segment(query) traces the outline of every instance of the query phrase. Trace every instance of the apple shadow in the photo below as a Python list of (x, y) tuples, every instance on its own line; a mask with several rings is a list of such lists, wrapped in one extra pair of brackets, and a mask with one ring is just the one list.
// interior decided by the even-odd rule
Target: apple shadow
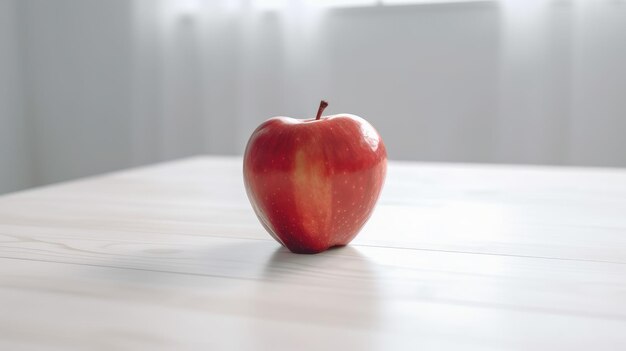
[[(315, 255), (294, 254), (282, 247), (275, 250), (265, 265), (262, 280), (257, 284), (252, 310), (256, 318), (264, 320), (267, 324), (262, 333), (255, 332), (257, 341), (262, 345), (274, 344), (276, 338), (280, 338), (285, 346), (293, 342), (292, 346), (298, 348), (298, 343), (306, 339), (310, 346), (331, 347), (335, 343), (354, 346), (348, 349), (369, 349), (375, 343), (373, 332), (380, 328), (380, 295), (379, 282), (374, 264), (356, 248), (349, 246), (334, 248)], [(314, 338), (305, 331), (310, 329), (316, 330)]]
[(161, 286), (177, 285), (182, 287), (186, 285), (212, 289), (230, 288), (243, 284), (257, 281), (262, 275), (264, 264), (280, 244), (273, 241), (266, 240), (232, 239), (213, 239), (204, 244), (193, 247), (187, 243), (143, 243), (139, 245), (125, 244), (123, 248), (119, 249), (122, 253), (110, 254), (93, 262), (92, 266), (103, 268), (89, 274), (99, 274), (98, 278), (106, 279), (116, 284), (147, 284), (151, 287), (157, 289)]
[[(96, 295), (98, 286), (105, 286), (110, 296), (127, 296), (129, 291), (151, 292), (137, 295), (142, 304), (151, 303), (162, 307), (183, 308), (213, 316), (221, 316), (235, 324), (225, 325), (221, 333), (210, 334), (214, 340), (228, 344), (235, 333), (241, 336), (241, 342), (247, 345), (280, 345), (282, 349), (303, 349), (303, 342), (316, 349), (331, 349), (340, 344), (350, 349), (368, 350), (381, 343), (376, 332), (381, 330), (381, 300), (382, 290), (376, 267), (358, 248), (349, 246), (336, 248), (314, 255), (293, 254), (272, 240), (226, 239), (212, 239), (205, 245), (191, 246), (187, 243), (142, 245), (125, 244), (123, 253), (97, 261), (98, 269), (85, 269), (83, 279)], [(309, 330), (315, 331), (315, 340), (310, 340)]]

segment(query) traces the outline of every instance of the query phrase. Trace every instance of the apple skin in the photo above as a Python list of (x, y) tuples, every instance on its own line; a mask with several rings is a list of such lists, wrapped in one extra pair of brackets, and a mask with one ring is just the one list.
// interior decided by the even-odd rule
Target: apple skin
[(275, 117), (263, 122), (252, 134), (245, 149), (243, 171), (247, 195), (259, 220), (271, 236), (294, 253), (318, 253), (335, 246), (346, 246), (359, 232), (371, 215), (381, 192), (386, 173), (386, 149), (378, 132), (366, 121), (358, 116), (342, 114), (312, 119), (302, 120), (285, 117)]

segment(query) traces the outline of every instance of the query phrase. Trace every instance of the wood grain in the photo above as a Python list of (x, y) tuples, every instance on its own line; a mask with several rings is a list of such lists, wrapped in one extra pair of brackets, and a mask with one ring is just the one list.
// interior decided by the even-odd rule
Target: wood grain
[(343, 349), (387, 350), (394, 349), (625, 349), (626, 343), (626, 176), (625, 170), (505, 166), (426, 164), (392, 162), (381, 202), (367, 226), (351, 246), (312, 256), (294, 255), (279, 247), (260, 226), (248, 204), (242, 184), (240, 158), (201, 157), (101, 176), (0, 197), (0, 350), (101, 350), (242, 349), (246, 350)]

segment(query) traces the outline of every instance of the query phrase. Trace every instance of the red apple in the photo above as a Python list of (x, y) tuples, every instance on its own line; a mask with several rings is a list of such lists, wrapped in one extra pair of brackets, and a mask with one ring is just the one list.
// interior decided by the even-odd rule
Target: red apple
[(371, 215), (382, 188), (386, 172), (386, 149), (377, 131), (365, 120), (357, 116), (346, 114), (320, 117), (327, 103), (322, 101), (315, 119), (300, 120), (286, 117), (275, 117), (263, 122), (252, 134), (245, 149), (243, 171), (246, 190), (255, 212), (262, 224), (275, 239), (294, 253), (318, 253), (332, 247), (346, 245), (355, 237)]

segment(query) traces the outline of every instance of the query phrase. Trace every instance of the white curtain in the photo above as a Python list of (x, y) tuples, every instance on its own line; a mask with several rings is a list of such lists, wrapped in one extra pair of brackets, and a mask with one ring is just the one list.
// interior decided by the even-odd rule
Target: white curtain
[[(135, 2), (136, 45), (134, 54), (136, 71), (135, 78), (135, 158), (140, 162), (179, 157), (195, 153), (237, 154), (242, 152), (247, 136), (260, 120), (279, 114), (291, 114), (304, 117), (313, 114), (319, 99), (328, 97), (328, 52), (319, 39), (320, 10), (302, 3), (290, 2), (280, 11), (271, 11), (255, 8), (251, 3), (234, 5), (232, 1), (216, 2), (186, 1), (159, 1), (141, 0)], [(148, 124), (157, 130), (144, 131)]]
[(174, 157), (191, 152), (240, 153), (251, 130), (260, 120), (279, 114), (310, 117), (320, 97), (331, 100), (331, 111), (360, 113), (374, 122), (388, 142), (392, 158), (422, 160), (601, 165), (626, 166), (626, 139), (621, 136), (626, 108), (618, 93), (626, 82), (626, 70), (621, 63), (626, 57), (623, 35), (626, 23), (626, 3), (618, 1), (588, 1), (506, 0), (482, 3), (368, 7), (322, 10), (300, 1), (288, 2), (274, 12), (255, 9), (252, 2), (229, 7), (230, 2), (216, 3), (164, 1), (156, 14), (153, 1), (139, 2), (138, 23), (152, 15), (151, 28), (142, 31), (160, 43), (159, 53), (146, 55), (162, 64), (163, 129), (161, 156)]

